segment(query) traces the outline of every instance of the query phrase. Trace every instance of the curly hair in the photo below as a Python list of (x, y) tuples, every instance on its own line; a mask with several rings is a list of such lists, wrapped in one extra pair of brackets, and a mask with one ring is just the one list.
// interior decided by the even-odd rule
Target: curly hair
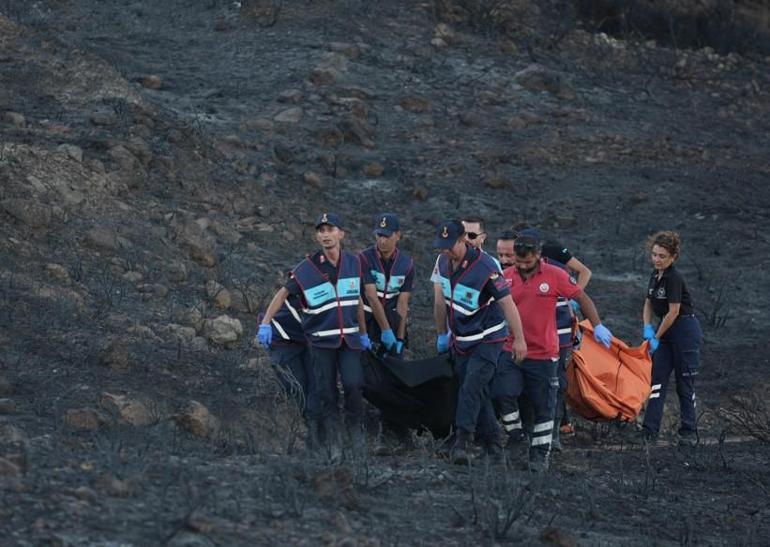
[(651, 250), (654, 245), (657, 245), (665, 249), (674, 257), (678, 256), (680, 251), (681, 241), (680, 235), (676, 232), (672, 231), (659, 231), (648, 238), (646, 246), (647, 250)]

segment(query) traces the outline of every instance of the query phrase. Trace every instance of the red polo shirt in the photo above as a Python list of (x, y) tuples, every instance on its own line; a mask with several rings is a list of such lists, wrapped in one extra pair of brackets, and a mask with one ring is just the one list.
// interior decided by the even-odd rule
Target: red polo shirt
[[(511, 295), (520, 313), (525, 339), (528, 347), (527, 358), (539, 360), (558, 359), (559, 347), (555, 316), (557, 298), (562, 297), (571, 299), (581, 294), (582, 290), (576, 282), (561, 268), (548, 264), (541, 260), (537, 271), (525, 281), (514, 266), (505, 269), (503, 274), (511, 289)], [(504, 346), (504, 351), (512, 351), (512, 340), (508, 339)]]

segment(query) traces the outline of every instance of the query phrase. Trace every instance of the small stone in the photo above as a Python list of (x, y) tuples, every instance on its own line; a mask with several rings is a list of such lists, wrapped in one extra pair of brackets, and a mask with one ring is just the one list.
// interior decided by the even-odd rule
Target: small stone
[(229, 290), (214, 280), (211, 280), (206, 283), (206, 292), (209, 299), (215, 306), (221, 309), (228, 309), (232, 304), (232, 296)]
[(279, 94), (277, 100), (282, 103), (297, 103), (301, 101), (303, 97), (303, 93), (297, 89), (290, 89), (284, 91)]
[(0, 205), (7, 213), (21, 222), (33, 228), (39, 228), (47, 226), (52, 221), (52, 211), (50, 207), (42, 203), (30, 200), (19, 198), (8, 198), (1, 201)]
[(206, 406), (199, 402), (193, 400), (186, 405), (182, 412), (174, 417), (175, 420), (180, 427), (196, 436), (205, 438), (211, 436), (217, 432), (221, 425), (219, 419), (212, 415)]
[(96, 502), (98, 497), (96, 492), (92, 489), (85, 486), (81, 486), (73, 491), (76, 498), (82, 501), (92, 504)]
[(83, 150), (78, 146), (70, 144), (62, 144), (57, 147), (58, 151), (64, 154), (80, 164), (83, 160)]
[(438, 49), (442, 49), (448, 47), (447, 43), (444, 39), (436, 37), (437, 38), (434, 38), (430, 41), (431, 45)]
[(157, 90), (161, 89), (162, 85), (162, 80), (160, 76), (156, 75), (147, 75), (142, 78), (141, 82), (142, 86), (148, 89)]
[(11, 111), (3, 112), (2, 121), (17, 128), (22, 128), (26, 127), (26, 119), (24, 115), (20, 113)]
[(123, 279), (131, 283), (136, 283), (142, 280), (144, 276), (140, 272), (134, 271), (130, 271), (122, 274), (122, 279)]
[(188, 273), (186, 265), (180, 261), (174, 261), (165, 265), (168, 278), (171, 282), (181, 283), (186, 281), (188, 277)]
[(0, 398), (0, 415), (4, 415), (15, 414), (17, 411), (16, 403), (11, 399), (4, 398)]
[(17, 465), (4, 457), (0, 457), (0, 476), (9, 477), (20, 477), (22, 473), (21, 468)]
[(423, 186), (416, 186), (412, 193), (413, 197), (421, 201), (425, 201), (428, 198), (429, 192), (427, 188)]
[(357, 58), (361, 54), (361, 49), (357, 45), (343, 42), (330, 42), (329, 47), (330, 51), (341, 54), (348, 58), (353, 59)]
[(145, 426), (153, 424), (157, 421), (155, 417), (145, 404), (140, 401), (130, 398), (124, 395), (113, 394), (105, 392), (101, 396), (99, 402), (100, 406), (124, 422), (131, 425), (138, 426)]
[(384, 172), (384, 167), (380, 163), (375, 161), (370, 163), (365, 166), (364, 173), (367, 177), (376, 178), (381, 177)]
[(502, 178), (495, 176), (486, 178), (484, 182), (485, 186), (494, 189), (502, 189), (508, 187), (508, 181)]
[(100, 353), (99, 358), (101, 364), (113, 370), (121, 372), (127, 372), (131, 370), (134, 364), (127, 346), (125, 343), (119, 340), (109, 340), (105, 345)]
[(208, 339), (211, 343), (217, 346), (232, 347), (238, 344), (242, 338), (243, 334), (243, 327), (240, 320), (226, 315), (222, 315), (214, 319), (206, 321), (205, 332)]
[(413, 113), (422, 113), (428, 110), (430, 106), (430, 102), (427, 98), (415, 96), (403, 97), (400, 102), (400, 106), (406, 111)]
[(317, 67), (312, 70), (310, 77), (310, 81), (315, 85), (320, 87), (329, 85), (333, 83), (337, 80), (339, 73), (336, 69), (329, 67)]
[(460, 120), (462, 124), (468, 127), (477, 127), (483, 124), (483, 117), (477, 112), (473, 111), (469, 111), (464, 113), (460, 116)]
[(48, 263), (45, 267), (46, 272), (52, 277), (61, 281), (68, 281), (70, 277), (68, 270), (63, 266), (59, 264), (53, 263)]
[(274, 121), (282, 123), (297, 123), (303, 118), (304, 112), (301, 107), (291, 107), (293, 108), (286, 109), (280, 112), (273, 117)]
[(80, 431), (95, 431), (107, 424), (106, 418), (95, 409), (87, 408), (68, 409), (64, 417), (64, 423), (73, 429)]
[(0, 375), (0, 396), (5, 396), (12, 395), (14, 391), (12, 384), (7, 380), (4, 376)]
[(309, 185), (315, 188), (320, 188), (322, 181), (321, 176), (317, 172), (311, 171), (306, 171), (303, 175), (303, 180)]
[(133, 495), (135, 489), (132, 483), (128, 480), (119, 479), (111, 474), (108, 473), (103, 475), (97, 480), (95, 485), (97, 490), (112, 497), (119, 497), (123, 498)]
[(518, 52), (518, 48), (512, 40), (508, 39), (504, 39), (499, 42), (498, 46), (500, 51), (508, 55), (516, 55)]

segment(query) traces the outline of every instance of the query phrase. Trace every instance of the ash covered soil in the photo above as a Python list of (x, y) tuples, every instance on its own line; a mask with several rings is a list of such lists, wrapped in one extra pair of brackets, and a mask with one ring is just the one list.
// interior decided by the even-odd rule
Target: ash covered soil
[[(57, 0), (30, 2), (0, 0), (0, 543), (4, 545), (333, 545), (586, 544), (764, 544), (770, 536), (770, 496), (767, 331), (770, 200), (768, 156), (770, 63), (767, 52), (667, 43), (634, 32), (609, 37), (562, 2), (514, 2), (491, 18), (453, 8), (470, 2), (280, 2)], [(399, 456), (347, 458), (336, 466), (304, 452), (301, 420), (277, 387), (265, 354), (253, 345), (256, 313), (265, 306), (285, 270), (313, 248), (313, 219), (322, 210), (339, 211), (347, 226), (346, 246), (359, 250), (370, 243), (371, 216), (386, 209), (399, 213), (405, 230), (401, 247), (416, 259), (419, 281), (411, 309), (412, 356), (429, 355), (434, 342), (430, 283), (432, 226), (443, 218), (477, 213), (487, 219), (491, 233), (527, 220), (566, 245), (595, 272), (588, 291), (614, 335), (636, 344), (649, 264), (641, 243), (653, 230), (676, 229), (685, 239), (680, 265), (691, 287), (705, 334), (698, 388), (702, 444), (686, 452), (669, 442), (677, 427), (677, 404), (670, 392), (663, 443), (651, 448), (628, 447), (616, 437), (619, 427), (581, 422), (546, 476), (531, 476), (516, 461), (504, 468), (450, 466), (433, 455), (437, 440), (416, 435), (414, 449)]]

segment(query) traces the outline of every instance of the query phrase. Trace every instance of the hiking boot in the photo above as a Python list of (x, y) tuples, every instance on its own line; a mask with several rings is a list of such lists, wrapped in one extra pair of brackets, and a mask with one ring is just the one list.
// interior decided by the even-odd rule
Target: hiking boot
[(467, 465), (471, 462), (470, 445), (474, 434), (458, 428), (455, 441), (450, 452), (450, 463), (457, 465)]
[(697, 431), (691, 430), (685, 430), (679, 432), (678, 439), (678, 445), (681, 447), (693, 448), (697, 446), (699, 440)]
[(485, 456), (491, 464), (496, 465), (501, 464), (504, 462), (502, 445), (499, 437), (496, 434), (495, 436), (482, 438), (481, 443)]

